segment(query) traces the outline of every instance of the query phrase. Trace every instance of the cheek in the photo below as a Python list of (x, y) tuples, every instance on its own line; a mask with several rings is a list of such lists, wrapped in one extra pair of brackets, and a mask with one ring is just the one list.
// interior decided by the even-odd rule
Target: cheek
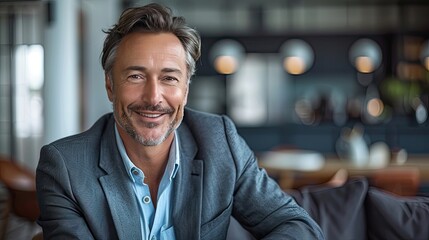
[(177, 112), (174, 118), (175, 124), (177, 128), (180, 124), (184, 116), (184, 105), (180, 104), (177, 109)]
[(186, 92), (183, 100), (183, 105), (184, 107), (187, 103), (188, 94), (187, 93), (189, 92)]
[(141, 95), (140, 91), (134, 87), (135, 88), (128, 87), (124, 87), (115, 92), (115, 97), (116, 101), (122, 105), (128, 105), (139, 100), (137, 99), (140, 99)]
[(166, 99), (171, 105), (171, 106), (175, 106), (176, 109), (179, 105), (183, 107), (182, 105), (186, 105), (187, 99), (187, 95), (186, 91), (182, 90), (179, 90), (175, 89), (177, 90), (165, 92), (165, 95), (164, 95)]

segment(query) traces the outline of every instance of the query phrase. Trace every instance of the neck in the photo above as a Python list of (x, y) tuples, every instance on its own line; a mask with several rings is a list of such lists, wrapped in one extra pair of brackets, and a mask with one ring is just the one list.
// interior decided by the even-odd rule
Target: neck
[(158, 188), (166, 168), (168, 161), (169, 154), (171, 146), (173, 143), (174, 136), (174, 132), (169, 135), (161, 144), (154, 146), (145, 146), (140, 143), (127, 134), (127, 133), (118, 127), (118, 131), (123, 142), (126, 152), (128, 156), (135, 166), (142, 170), (145, 175), (145, 183), (149, 185), (153, 203), (156, 208)]

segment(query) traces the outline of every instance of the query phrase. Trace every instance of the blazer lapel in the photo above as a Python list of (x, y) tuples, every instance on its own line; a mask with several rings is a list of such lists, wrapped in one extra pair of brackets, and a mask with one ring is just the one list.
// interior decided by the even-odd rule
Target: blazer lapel
[(181, 161), (179, 170), (175, 178), (174, 183), (173, 216), (173, 222), (175, 230), (176, 239), (200, 239), (201, 218), (203, 175), (203, 161), (194, 159), (197, 151), (197, 147), (192, 135), (187, 127), (182, 123), (178, 130), (178, 134), (180, 147), (180, 155)]
[(100, 177), (99, 180), (104, 191), (112, 216), (113, 220), (119, 239), (142, 239), (140, 221), (138, 213), (138, 206), (131, 186), (127, 182), (128, 176), (123, 166), (121, 157), (117, 148), (114, 131), (114, 118), (112, 117), (109, 121), (101, 141), (100, 162), (100, 167), (106, 171), (107, 175)]

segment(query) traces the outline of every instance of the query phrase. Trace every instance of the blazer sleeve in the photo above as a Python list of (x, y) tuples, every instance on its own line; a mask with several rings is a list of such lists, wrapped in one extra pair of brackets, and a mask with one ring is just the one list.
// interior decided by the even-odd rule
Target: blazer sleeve
[(256, 158), (251, 150), (242, 138), (238, 134), (235, 127), (232, 122), (228, 117), (224, 117), (227, 140), (236, 165), (237, 176), (234, 194), (233, 213), (233, 217), (237, 219), (243, 227), (253, 234), (257, 239), (324, 239), (321, 229), (305, 210), (298, 205), (291, 196), (282, 191), (276, 182), (268, 176), (265, 170), (258, 167)]
[(37, 222), (42, 227), (44, 239), (94, 239), (84, 219), (72, 192), (69, 176), (62, 154), (52, 145), (42, 147), (39, 162), (36, 173), (36, 184), (38, 200), (41, 214)]

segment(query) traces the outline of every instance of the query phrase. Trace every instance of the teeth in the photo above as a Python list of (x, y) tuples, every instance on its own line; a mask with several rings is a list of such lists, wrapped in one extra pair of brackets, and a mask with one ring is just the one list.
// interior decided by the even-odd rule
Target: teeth
[(145, 117), (152, 118), (156, 118), (161, 116), (161, 114), (149, 114), (139, 113), (140, 115)]

